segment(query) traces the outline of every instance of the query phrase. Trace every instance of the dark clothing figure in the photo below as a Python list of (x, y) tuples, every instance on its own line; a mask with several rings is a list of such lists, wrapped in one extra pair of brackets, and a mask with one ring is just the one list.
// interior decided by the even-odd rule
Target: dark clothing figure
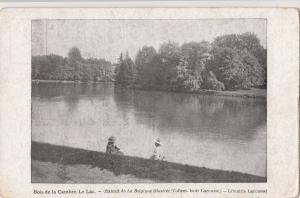
[(118, 154), (116, 153), (120, 152), (120, 150), (116, 145), (115, 146), (113, 142), (108, 142), (107, 146), (106, 147), (106, 153), (109, 154)]
[(120, 150), (115, 144), (116, 137), (112, 136), (108, 139), (108, 142), (106, 148), (106, 160), (105, 160), (108, 164), (108, 169), (113, 171), (116, 175), (119, 175), (121, 171), (121, 168), (122, 164), (119, 157), (112, 155), (124, 155)]
[(122, 155), (124, 154), (120, 151), (120, 147), (119, 149), (115, 144), (115, 136), (114, 138), (113, 136), (109, 138), (108, 141), (106, 148), (106, 153), (109, 154), (113, 154)]

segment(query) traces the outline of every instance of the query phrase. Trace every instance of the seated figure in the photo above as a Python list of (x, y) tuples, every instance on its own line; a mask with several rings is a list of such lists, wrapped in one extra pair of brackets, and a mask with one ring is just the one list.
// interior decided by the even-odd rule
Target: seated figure
[(116, 139), (114, 136), (110, 136), (112, 137), (109, 137), (108, 142), (106, 148), (106, 153), (108, 154), (112, 154), (123, 155), (123, 152), (120, 151), (120, 148), (117, 147), (115, 143)]

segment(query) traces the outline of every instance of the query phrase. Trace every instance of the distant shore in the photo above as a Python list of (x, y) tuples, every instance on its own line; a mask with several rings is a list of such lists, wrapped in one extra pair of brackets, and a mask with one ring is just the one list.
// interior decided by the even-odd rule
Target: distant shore
[[(36, 142), (33, 141), (31, 150), (32, 168), (32, 183), (44, 183), (51, 182), (51, 178), (56, 177), (54, 174), (61, 172), (63, 177), (68, 178), (74, 182), (74, 177), (78, 183), (127, 183), (134, 182), (138, 183), (142, 182), (146, 183), (150, 182), (177, 183), (229, 183), (260, 182), (265, 182), (267, 181), (266, 177), (259, 176), (232, 171), (215, 170), (206, 168), (174, 163), (165, 161), (158, 161), (136, 157), (115, 155), (106, 155), (105, 153), (75, 148)], [(102, 179), (93, 180), (92, 173), (98, 174)], [(54, 167), (62, 167), (62, 170), (58, 170)], [(125, 180), (118, 180), (118, 177)], [(58, 183), (63, 181), (58, 179)]]
[(253, 98), (266, 98), (267, 92), (267, 90), (265, 89), (252, 88), (248, 90), (244, 90), (228, 91), (224, 91), (206, 90), (201, 90), (198, 94), (212, 95), (219, 96), (227, 96), (236, 97)]
[[(196, 94), (203, 95), (222, 96), (232, 97), (251, 98), (257, 98), (266, 99), (267, 94), (267, 90), (265, 89), (256, 88), (252, 88), (248, 90), (224, 91), (208, 90), (203, 90), (196, 92), (177, 92), (179, 93), (183, 93)], [(66, 83), (75, 84), (90, 84), (97, 83), (110, 82), (114, 82), (112, 81), (89, 81), (85, 82), (79, 81), (59, 80), (32, 80), (33, 83), (59, 83), (68, 84)], [(162, 90), (151, 90), (135, 88), (129, 88), (132, 89), (147, 91), (164, 91)]]
[(96, 83), (110, 82), (114, 82), (112, 81), (103, 81), (105, 80), (101, 81), (85, 81), (87, 82), (81, 81), (65, 80), (38, 80), (34, 79), (36, 80), (32, 80), (32, 82), (37, 83), (71, 83), (75, 84), (74, 83), (78, 84), (87, 83), (91, 84)]
[[(235, 97), (246, 98), (257, 98), (266, 99), (267, 95), (267, 91), (266, 89), (252, 88), (248, 90), (224, 91), (208, 90), (203, 90), (196, 92), (177, 92), (180, 93), (199, 94), (202, 95), (223, 96)], [(32, 82), (37, 83), (58, 83), (83, 84), (103, 83), (106, 82), (114, 82), (112, 81), (90, 81), (84, 82), (80, 81), (62, 80), (32, 80)], [(129, 88), (131, 89), (147, 91), (164, 91), (162, 90), (153, 90), (134, 88)]]

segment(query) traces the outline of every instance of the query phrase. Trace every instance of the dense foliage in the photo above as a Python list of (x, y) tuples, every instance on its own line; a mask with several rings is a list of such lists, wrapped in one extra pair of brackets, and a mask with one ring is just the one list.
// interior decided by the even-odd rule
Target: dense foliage
[(263, 48), (255, 34), (250, 33), (238, 34), (220, 36), (216, 38), (213, 43), (205, 42), (193, 42), (185, 43), (181, 46), (173, 42), (164, 43), (159, 47), (158, 52), (152, 46), (145, 46), (137, 52), (134, 63), (127, 54), (125, 59), (120, 58), (116, 72), (117, 77), (116, 82), (120, 84), (137, 88), (160, 90), (195, 92), (205, 89), (216, 90), (225, 90), (248, 89), (252, 87), (262, 87), (266, 86), (267, 59), (266, 49)]
[(93, 59), (95, 58), (84, 59), (81, 55), (80, 50), (75, 47), (70, 50), (68, 54), (68, 58), (64, 58), (61, 56), (56, 55), (32, 56), (32, 79), (47, 80), (61, 80), (84, 81), (90, 81), (111, 80), (113, 75), (112, 64), (104, 59)]
[(123, 85), (129, 85), (135, 82), (134, 77), (136, 73), (134, 63), (130, 57), (129, 56), (127, 51), (126, 54), (125, 58), (123, 58), (123, 56), (122, 52), (119, 58), (119, 63), (117, 68), (116, 69), (116, 74), (115, 78), (117, 82), (121, 83)]
[(266, 84), (267, 62), (267, 55), (266, 50), (261, 46), (258, 38), (254, 34), (248, 33), (238, 35), (229, 35), (217, 37), (213, 43), (214, 48), (211, 53), (213, 54), (213, 58), (210, 64), (210, 67), (215, 74), (217, 78), (224, 83), (227, 89), (246, 88), (258, 86), (262, 86)]
[(111, 63), (103, 59), (84, 59), (81, 55), (79, 49), (75, 47), (69, 50), (67, 59), (57, 55), (32, 56), (32, 79), (60, 80), (88, 81), (113, 80), (118, 84), (128, 87), (156, 90), (161, 90), (191, 92), (197, 92), (204, 89), (217, 90), (225, 90), (248, 89), (252, 87), (266, 87), (267, 61), (267, 52), (261, 44), (255, 34), (249, 33), (237, 34), (225, 35), (218, 37), (211, 43), (205, 41), (199, 42), (190, 42), (180, 45), (171, 41), (161, 44), (157, 52), (154, 47), (148, 46), (144, 46), (138, 51), (134, 60), (132, 60), (127, 51), (125, 56), (121, 53), (114, 71)]

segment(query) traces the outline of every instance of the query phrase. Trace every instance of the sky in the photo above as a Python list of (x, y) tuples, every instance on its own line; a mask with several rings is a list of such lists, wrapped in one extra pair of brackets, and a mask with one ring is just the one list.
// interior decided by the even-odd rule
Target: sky
[(266, 47), (266, 20), (262, 19), (214, 19), (180, 20), (105, 20), (32, 20), (32, 55), (57, 54), (66, 57), (70, 48), (75, 46), (79, 48), (84, 58), (102, 58), (115, 63), (119, 57), (120, 53), (128, 51), (130, 57), (134, 58), (138, 50), (145, 46), (153, 46), (156, 50), (163, 42), (174, 41), (181, 45), (186, 42), (194, 41), (199, 42), (204, 40), (211, 42), (218, 36), (229, 34), (241, 34), (247, 32), (255, 33), (263, 46)]

